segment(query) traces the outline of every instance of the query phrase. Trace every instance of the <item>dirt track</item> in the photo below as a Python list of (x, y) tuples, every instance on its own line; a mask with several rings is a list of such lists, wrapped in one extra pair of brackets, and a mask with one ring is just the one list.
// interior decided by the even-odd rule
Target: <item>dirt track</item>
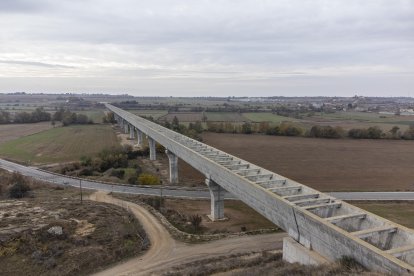
[(114, 198), (102, 192), (98, 192), (90, 196), (92, 200), (114, 204), (127, 208), (134, 214), (141, 223), (151, 242), (151, 246), (147, 253), (141, 256), (132, 259), (96, 274), (97, 275), (146, 275), (166, 270), (171, 267), (196, 260), (238, 253), (245, 253), (257, 251), (282, 249), (282, 239), (287, 234), (281, 233), (241, 237), (224, 239), (204, 244), (187, 244), (180, 242), (174, 240), (158, 220), (154, 217), (144, 208), (136, 204)]

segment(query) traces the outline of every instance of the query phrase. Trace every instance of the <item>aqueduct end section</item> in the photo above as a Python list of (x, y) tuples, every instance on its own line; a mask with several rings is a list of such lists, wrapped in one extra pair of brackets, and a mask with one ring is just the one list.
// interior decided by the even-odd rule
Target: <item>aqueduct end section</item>
[(369, 269), (381, 272), (402, 274), (414, 272), (414, 231), (356, 207), (323, 193), (210, 146), (180, 134), (147, 120), (109, 104), (105, 104), (107, 108), (114, 113), (118, 123), (125, 132), (137, 130), (138, 143), (142, 143), (142, 132), (148, 136), (151, 160), (155, 160), (156, 142), (165, 147), (170, 161), (170, 178), (173, 183), (178, 182), (177, 158), (180, 158), (204, 174), (211, 193), (211, 219), (216, 220), (224, 217), (224, 204), (222, 191), (227, 190), (288, 233), (290, 237), (284, 242), (284, 259), (292, 262), (296, 261), (309, 264), (320, 263), (326, 260), (332, 261), (345, 256), (351, 257)]

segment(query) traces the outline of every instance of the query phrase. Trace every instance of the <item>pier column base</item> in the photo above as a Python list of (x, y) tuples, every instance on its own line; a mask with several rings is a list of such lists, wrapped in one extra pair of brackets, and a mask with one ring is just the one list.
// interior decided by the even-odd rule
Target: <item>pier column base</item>
[(208, 178), (205, 181), (210, 191), (211, 199), (211, 213), (208, 217), (213, 221), (223, 220), (225, 219), (224, 214), (224, 192), (225, 190), (215, 182)]
[(138, 128), (137, 131), (137, 141), (139, 146), (142, 146), (143, 144), (143, 135), (142, 130), (141, 132)]
[(156, 144), (155, 140), (150, 137), (148, 137), (148, 141), (150, 152), (150, 160), (156, 160)]
[(305, 265), (320, 265), (325, 264), (330, 262), (325, 258), (316, 252), (307, 248), (300, 244), (290, 237), (285, 237), (283, 240), (283, 260), (290, 263), (299, 263)]
[(168, 150), (165, 151), (165, 152), (168, 157), (169, 161), (169, 172), (170, 184), (177, 184), (178, 182), (178, 157), (172, 152)]

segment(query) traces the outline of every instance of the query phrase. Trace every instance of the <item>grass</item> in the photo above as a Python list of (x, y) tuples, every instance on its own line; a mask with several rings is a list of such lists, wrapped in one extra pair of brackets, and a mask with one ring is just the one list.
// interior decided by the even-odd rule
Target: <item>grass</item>
[(264, 122), (279, 123), (285, 121), (295, 121), (295, 119), (287, 117), (277, 115), (277, 114), (268, 113), (262, 112), (264, 113), (245, 113), (241, 114), (247, 119), (254, 122)]
[(351, 204), (355, 205), (361, 208), (378, 215), (392, 221), (410, 228), (414, 229), (414, 202), (380, 202), (351, 202)]
[(88, 116), (88, 118), (92, 119), (94, 123), (102, 123), (102, 120), (105, 115), (103, 111), (104, 110), (100, 110), (96, 109), (97, 110), (81, 111), (75, 111), (76, 113), (83, 114)]
[(118, 141), (116, 136), (112, 129), (109, 125), (74, 125), (76, 126), (61, 127), (55, 128), (35, 134), (19, 138), (0, 145), (0, 156), (22, 162), (31, 163), (49, 163), (75, 161), (85, 155), (95, 155), (105, 148), (118, 145)]

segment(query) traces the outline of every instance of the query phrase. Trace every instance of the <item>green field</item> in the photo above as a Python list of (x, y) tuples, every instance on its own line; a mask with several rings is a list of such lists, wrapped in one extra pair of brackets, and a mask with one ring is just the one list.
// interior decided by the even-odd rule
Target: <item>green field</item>
[(95, 109), (97, 110), (81, 111), (74, 111), (77, 113), (86, 115), (90, 119), (92, 119), (94, 123), (102, 123), (102, 120), (104, 116), (105, 115), (103, 110), (101, 110)]
[(117, 145), (119, 144), (115, 134), (110, 125), (76, 125), (78, 126), (59, 127), (13, 140), (0, 145), (0, 155), (1, 157), (32, 164), (45, 163), (65, 162), (79, 160), (80, 157), (86, 155), (94, 155), (100, 152), (102, 149)]
[(256, 113), (251, 112), (253, 113), (245, 113), (241, 114), (247, 119), (254, 122), (264, 122), (279, 123), (285, 121), (297, 121), (293, 118), (287, 117), (276, 115), (278, 114), (273, 114), (269, 112), (259, 112), (261, 113), (255, 112)]

